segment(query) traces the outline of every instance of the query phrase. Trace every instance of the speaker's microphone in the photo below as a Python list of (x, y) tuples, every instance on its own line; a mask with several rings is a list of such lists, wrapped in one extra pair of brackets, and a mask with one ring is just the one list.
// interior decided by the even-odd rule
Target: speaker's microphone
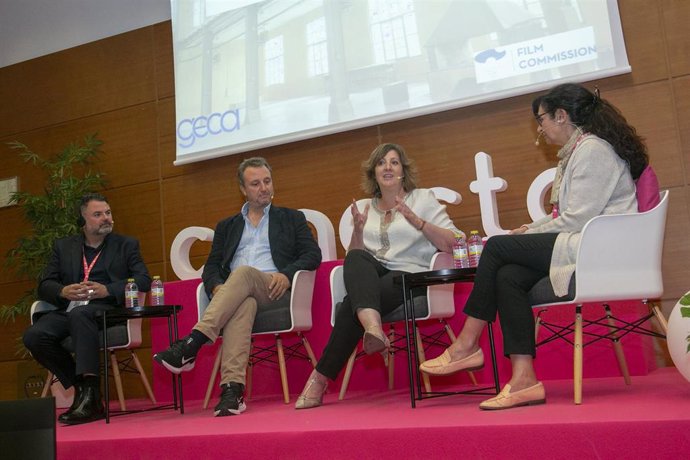
[(540, 140), (544, 133), (542, 130), (538, 135), (539, 136), (535, 139), (535, 143), (534, 141), (535, 146), (540, 146)]
[(396, 179), (400, 180), (404, 178), (406, 176), (396, 176)]

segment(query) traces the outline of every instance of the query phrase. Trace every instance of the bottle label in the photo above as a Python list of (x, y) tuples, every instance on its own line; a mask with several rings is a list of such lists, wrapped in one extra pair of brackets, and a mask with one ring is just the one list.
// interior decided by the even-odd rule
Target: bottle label
[(480, 256), (482, 252), (483, 246), (480, 244), (472, 244), (474, 245), (470, 245), (469, 250), (470, 255), (476, 256)]
[(163, 305), (164, 294), (164, 290), (163, 287), (156, 287), (152, 288), (151, 293), (152, 301), (153, 305)]
[(456, 259), (462, 259), (467, 258), (468, 254), (466, 248), (462, 247), (456, 247), (454, 248), (453, 249), (453, 258)]
[(133, 290), (129, 291), (129, 289), (126, 293), (126, 305), (128, 308), (137, 307), (138, 305), (138, 292)]
[(468, 268), (469, 266), (468, 252), (466, 247), (462, 246), (456, 246), (453, 248), (453, 252), (454, 268)]

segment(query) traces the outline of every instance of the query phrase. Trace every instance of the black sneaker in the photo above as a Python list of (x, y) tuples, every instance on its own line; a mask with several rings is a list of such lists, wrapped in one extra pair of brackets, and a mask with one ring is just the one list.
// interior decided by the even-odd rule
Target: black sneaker
[(155, 354), (153, 358), (161, 364), (172, 373), (179, 374), (182, 372), (193, 370), (198, 349), (199, 348), (192, 345), (193, 338), (189, 335), (177, 341), (166, 350)]
[(244, 393), (244, 385), (233, 382), (221, 385), (222, 391), (219, 403), (215, 406), (214, 413), (215, 416), (223, 416), (238, 415), (246, 410), (246, 406), (243, 395)]

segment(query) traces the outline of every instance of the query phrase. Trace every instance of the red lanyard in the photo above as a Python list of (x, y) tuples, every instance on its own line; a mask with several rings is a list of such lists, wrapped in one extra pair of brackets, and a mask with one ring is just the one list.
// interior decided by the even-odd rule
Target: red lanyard
[(88, 281), (90, 273), (99, 257), (102, 251), (102, 249), (101, 249), (94, 258), (91, 263), (87, 265), (85, 254), (83, 252), (83, 257), (82, 257), (84, 273), (84, 278), (83, 282), (84, 282)]

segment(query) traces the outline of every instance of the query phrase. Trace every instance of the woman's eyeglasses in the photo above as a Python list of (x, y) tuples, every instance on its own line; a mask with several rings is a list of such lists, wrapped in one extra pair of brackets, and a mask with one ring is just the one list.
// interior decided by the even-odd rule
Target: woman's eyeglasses
[(545, 112), (538, 114), (535, 116), (535, 120), (536, 120), (539, 126), (542, 126), (543, 117), (548, 114), (548, 112)]

